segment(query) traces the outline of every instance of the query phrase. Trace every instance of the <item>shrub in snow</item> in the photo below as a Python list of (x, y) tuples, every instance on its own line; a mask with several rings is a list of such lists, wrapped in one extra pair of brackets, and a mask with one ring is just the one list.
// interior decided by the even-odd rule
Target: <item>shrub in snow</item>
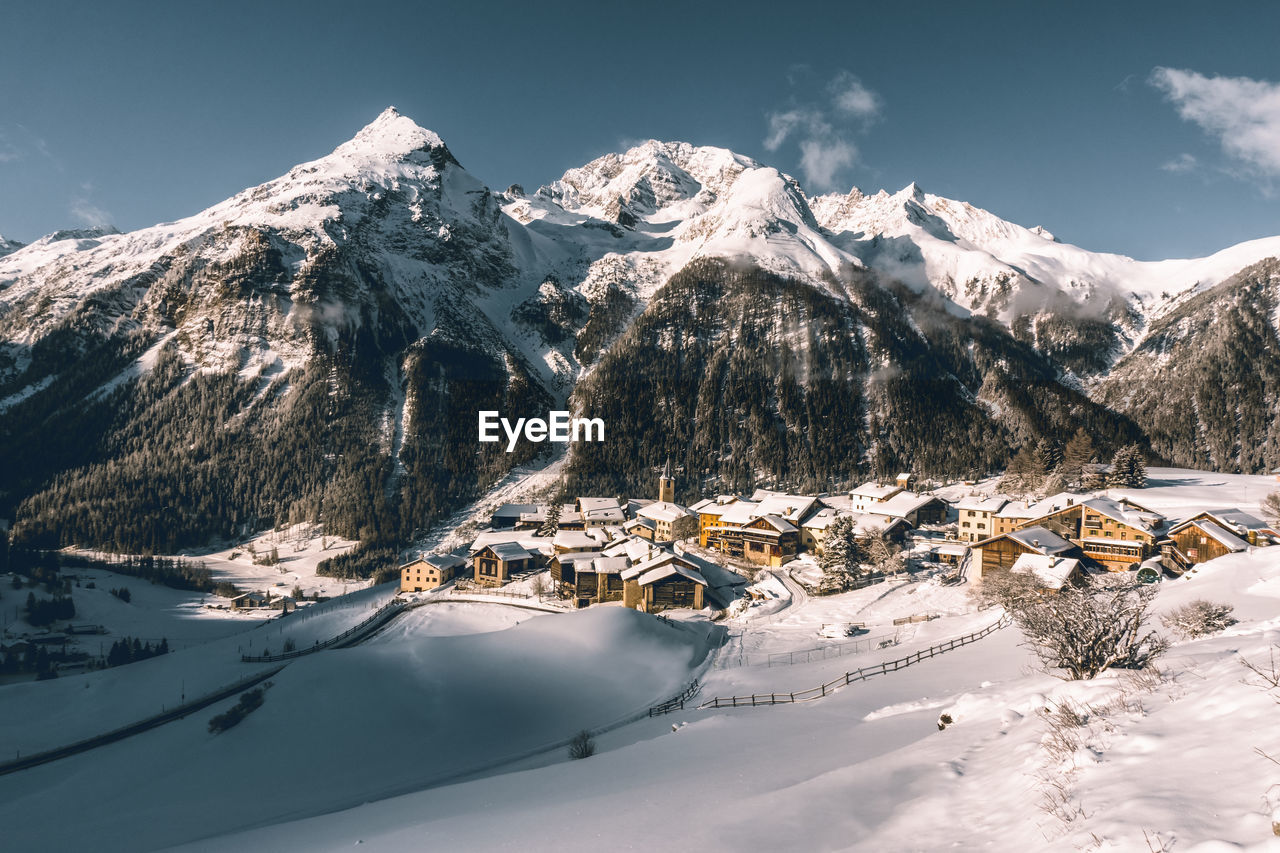
[(263, 704), (265, 689), (270, 686), (272, 682), (267, 682), (262, 686), (258, 687), (241, 694), (239, 701), (227, 711), (212, 718), (209, 723), (208, 729), (210, 733), (218, 734), (237, 725), (250, 713), (255, 710)]
[(1162, 623), (1180, 637), (1190, 639), (1210, 635), (1221, 631), (1238, 621), (1232, 616), (1233, 606), (1225, 603), (1196, 600), (1172, 611), (1162, 618)]
[(568, 750), (570, 758), (575, 760), (584, 759), (591, 756), (595, 753), (596, 746), (589, 730), (582, 730), (571, 739)]
[(1006, 598), (1005, 605), (1031, 647), (1048, 671), (1062, 670), (1069, 680), (1091, 679), (1111, 667), (1141, 669), (1165, 651), (1167, 644), (1156, 632), (1146, 629), (1149, 611), (1158, 588), (1130, 581), (1103, 586), (1090, 586), (1082, 589), (1066, 587), (1056, 593), (1036, 595), (1012, 595)]
[(939, 731), (943, 730), (953, 723), (953, 718), (948, 714), (945, 713), (940, 715), (937, 724)]

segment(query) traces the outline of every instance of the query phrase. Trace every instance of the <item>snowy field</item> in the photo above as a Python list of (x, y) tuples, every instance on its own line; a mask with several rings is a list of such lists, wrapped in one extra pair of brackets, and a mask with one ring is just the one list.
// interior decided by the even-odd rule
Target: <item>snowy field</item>
[[(972, 645), (805, 705), (679, 712), (619, 729), (599, 737), (601, 752), (587, 761), (556, 763), (415, 793), (325, 816), (201, 842), (190, 849), (215, 850), (463, 849), (599, 850), (626, 846), (641, 838), (649, 849), (770, 850), (1038, 850), (1177, 851), (1277, 850), (1266, 796), (1280, 791), (1280, 767), (1254, 751), (1280, 756), (1275, 700), (1240, 664), (1241, 659), (1266, 662), (1270, 647), (1280, 640), (1280, 552), (1279, 548), (1221, 559), (1191, 580), (1167, 582), (1159, 599), (1162, 610), (1202, 597), (1234, 602), (1240, 623), (1221, 636), (1177, 643), (1162, 665), (1163, 676), (1147, 680), (1112, 672), (1092, 682), (1068, 683), (1037, 672), (1015, 629), (1006, 629)], [(1068, 700), (1089, 706), (1074, 749), (1054, 751), (1044, 711)], [(776, 667), (730, 670), (739, 688), (766, 689), (783, 681)], [(929, 622), (939, 636), (967, 628), (986, 613)], [(842, 669), (842, 660), (806, 667), (809, 682)], [(940, 732), (935, 721), (946, 712), (955, 723)]]
[[(362, 620), (395, 592), (392, 584), (355, 593), (258, 626), (240, 623), (247, 631), (136, 663), (44, 681), (11, 684), (0, 688), (0, 761), (58, 747), (132, 723), (239, 681), (255, 673), (273, 668), (273, 664), (244, 664), (240, 654), (261, 654), (264, 650), (282, 652), (285, 641), (292, 638), (299, 648), (336, 635)], [(17, 779), (24, 774), (0, 778)]]
[[(421, 608), (410, 625), (367, 645), (302, 657), (273, 678), (263, 705), (237, 727), (217, 736), (207, 732), (208, 719), (225, 707), (210, 708), (175, 723), (89, 753), (0, 778), (0, 821), (6, 826), (5, 847), (24, 850), (143, 850), (355, 805), (463, 777), (551, 748), (551, 761), (563, 758), (563, 743), (581, 729), (625, 721), (679, 691), (707, 656), (706, 630), (664, 622), (620, 607), (525, 618), (514, 626), (499, 604), (451, 608), (440, 605)], [(69, 798), (79, 803), (73, 822), (64, 817)]]

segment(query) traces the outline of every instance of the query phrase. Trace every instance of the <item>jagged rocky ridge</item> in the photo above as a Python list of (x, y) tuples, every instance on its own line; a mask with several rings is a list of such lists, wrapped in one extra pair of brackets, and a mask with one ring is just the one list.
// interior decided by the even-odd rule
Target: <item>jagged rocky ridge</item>
[[(475, 443), (475, 411), (493, 407), (513, 416), (537, 414), (566, 401), (610, 423), (609, 442), (575, 449), (569, 489), (612, 492), (647, 485), (646, 470), (669, 454), (683, 462), (690, 491), (768, 482), (812, 489), (902, 467), (933, 474), (981, 473), (999, 467), (1022, 442), (1087, 425), (1104, 445), (1142, 436), (1129, 411), (1166, 458), (1182, 460), (1186, 431), (1164, 430), (1136, 396), (1115, 391), (1163, 317), (1174, 317), (1244, 265), (1280, 253), (1280, 241), (1253, 241), (1206, 259), (1149, 264), (1089, 252), (913, 186), (895, 194), (806, 197), (798, 183), (776, 170), (723, 149), (653, 142), (600, 158), (529, 195), (518, 187), (494, 194), (466, 171), (437, 136), (390, 109), (331, 154), (185, 220), (132, 232), (53, 235), (0, 258), (0, 513), (17, 513), (17, 535), (31, 542), (163, 551), (266, 523), (311, 518), (372, 544), (399, 542), (543, 447), (523, 445), (515, 455)], [(1262, 452), (1209, 457), (1248, 471), (1280, 462), (1269, 444)]]

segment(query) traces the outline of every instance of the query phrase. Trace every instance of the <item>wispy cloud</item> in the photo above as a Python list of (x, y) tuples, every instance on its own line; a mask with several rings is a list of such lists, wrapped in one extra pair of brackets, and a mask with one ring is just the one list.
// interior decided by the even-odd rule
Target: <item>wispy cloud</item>
[(840, 112), (864, 121), (869, 121), (878, 117), (881, 107), (881, 99), (877, 94), (866, 87), (856, 76), (846, 71), (841, 71), (828, 85), (828, 91), (831, 96), (834, 107)]
[(92, 184), (86, 183), (81, 186), (82, 193), (73, 197), (69, 209), (70, 214), (82, 223), (90, 227), (104, 227), (112, 224), (109, 212), (96, 204), (91, 198), (94, 188)]
[(1160, 165), (1160, 169), (1173, 173), (1186, 173), (1192, 171), (1197, 167), (1198, 163), (1197, 159), (1189, 153), (1184, 152)]
[[(819, 190), (835, 189), (840, 175), (859, 162), (858, 147), (847, 137), (864, 130), (880, 116), (883, 100), (849, 71), (840, 71), (823, 86), (813, 87), (824, 96), (818, 100), (800, 100), (794, 96), (785, 108), (768, 113), (768, 131), (763, 143), (767, 151), (776, 151), (793, 140), (799, 152), (799, 165), (809, 188)], [(793, 66), (788, 73), (788, 83), (799, 89), (807, 76), (812, 76), (811, 70), (804, 66)]]
[(1249, 174), (1273, 178), (1280, 177), (1280, 84), (1246, 77), (1205, 76), (1195, 71), (1158, 67), (1150, 75), (1150, 83), (1165, 93), (1167, 99), (1174, 104), (1180, 117), (1196, 124), (1219, 141), (1225, 153)]

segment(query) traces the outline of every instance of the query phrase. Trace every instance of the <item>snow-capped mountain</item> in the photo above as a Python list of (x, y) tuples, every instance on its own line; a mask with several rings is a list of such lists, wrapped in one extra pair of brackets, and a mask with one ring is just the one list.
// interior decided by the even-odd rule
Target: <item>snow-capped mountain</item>
[(10, 254), (23, 247), (23, 243), (7, 239), (2, 235), (0, 235), (0, 257)]
[[(583, 456), (570, 470), (582, 488), (637, 478), (658, 447), (702, 471), (701, 486), (760, 476), (813, 484), (884, 467), (966, 474), (999, 465), (1014, 445), (1088, 422), (1105, 441), (1141, 437), (1133, 423), (1081, 393), (1139, 342), (1155, 320), (1249, 264), (1280, 252), (1280, 238), (1245, 243), (1205, 259), (1151, 263), (1092, 253), (911, 185), (902, 192), (808, 197), (789, 175), (725, 149), (653, 141), (593, 161), (529, 195), (516, 186), (497, 194), (464, 169), (439, 137), (390, 108), (332, 153), (185, 219), (132, 232), (60, 232), (0, 257), (0, 469), (11, 472), (0, 511), (22, 500), (20, 531), (39, 541), (92, 541), (124, 547), (169, 547), (261, 518), (326, 518), (337, 532), (385, 542), (407, 534), (541, 448), (474, 453), (476, 408), (540, 415), (553, 403), (618, 405), (612, 461)], [(157, 503), (200, 509), (159, 525), (146, 508)], [(789, 429), (808, 433), (804, 446), (776, 445)], [(36, 456), (17, 450), (38, 441), (52, 450)]]

